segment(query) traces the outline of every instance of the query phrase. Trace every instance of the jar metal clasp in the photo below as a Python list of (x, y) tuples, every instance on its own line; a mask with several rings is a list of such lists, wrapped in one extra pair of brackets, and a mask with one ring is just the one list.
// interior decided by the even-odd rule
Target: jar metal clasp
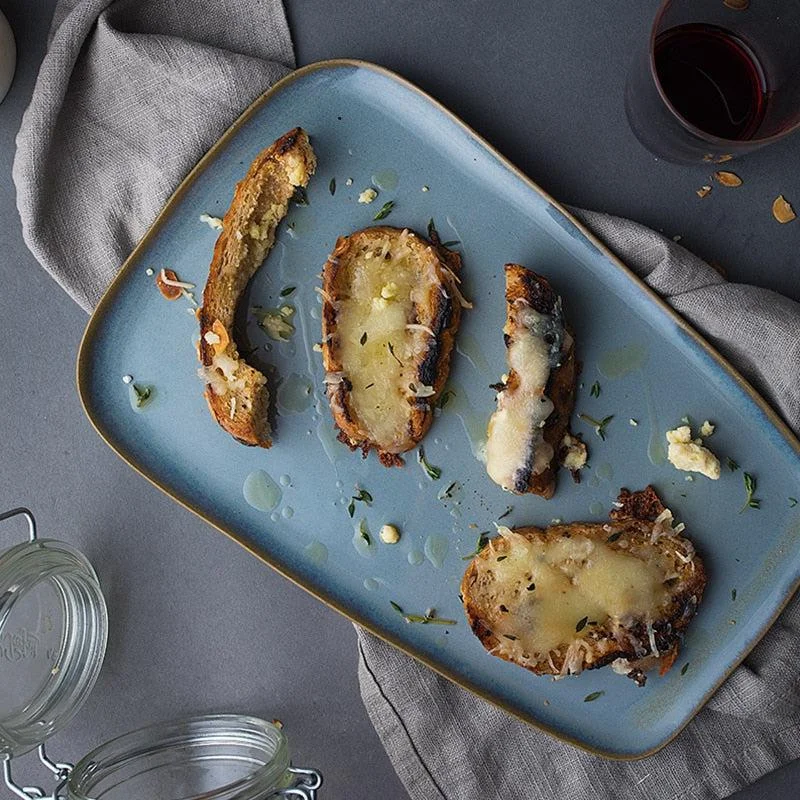
[[(43, 742), (37, 749), (37, 754), (40, 761), (50, 772), (54, 774), (58, 782), (52, 794), (48, 795), (43, 789), (34, 786), (28, 787), (20, 786), (13, 780), (11, 772), (11, 758), (7, 757), (2, 761), (4, 785), (15, 795), (26, 800), (57, 800), (59, 793), (67, 783), (73, 765), (65, 762), (56, 762), (49, 758), (46, 751), (46, 747)], [(33, 543), (37, 538), (37, 531), (35, 519), (31, 511), (23, 507), (19, 507), (0, 514), (0, 522), (16, 516), (23, 516), (28, 524), (28, 540)]]
[(52, 793), (48, 794), (41, 788), (34, 786), (27, 787), (18, 785), (13, 779), (11, 772), (11, 763), (12, 759), (8, 757), (3, 760), (3, 777), (5, 785), (12, 793), (24, 800), (59, 800), (61, 791), (66, 785), (73, 767), (70, 763), (62, 762), (54, 762), (47, 754), (45, 744), (41, 743), (37, 749), (37, 754), (40, 761), (55, 777), (58, 782)]
[(279, 797), (300, 798), (303, 800), (316, 800), (317, 795), (316, 793), (322, 783), (322, 777), (320, 773), (312, 769), (308, 769), (289, 767), (288, 772), (295, 776), (295, 783), (290, 787), (279, 790), (275, 793), (274, 797)]

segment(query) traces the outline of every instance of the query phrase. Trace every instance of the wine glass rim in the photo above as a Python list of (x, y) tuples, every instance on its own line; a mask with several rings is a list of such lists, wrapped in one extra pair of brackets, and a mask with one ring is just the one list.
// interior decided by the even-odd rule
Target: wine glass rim
[(676, 108), (665, 93), (657, 72), (655, 61), (655, 46), (662, 18), (674, 0), (664, 0), (657, 12), (650, 33), (649, 54), (649, 61), (650, 71), (658, 93), (665, 105), (681, 125), (696, 137), (712, 145), (717, 145), (724, 149), (734, 152), (743, 146), (754, 145), (760, 146), (781, 139), (800, 128), (800, 118), (788, 128), (765, 137), (754, 137), (746, 140), (721, 137), (709, 133), (689, 122)]

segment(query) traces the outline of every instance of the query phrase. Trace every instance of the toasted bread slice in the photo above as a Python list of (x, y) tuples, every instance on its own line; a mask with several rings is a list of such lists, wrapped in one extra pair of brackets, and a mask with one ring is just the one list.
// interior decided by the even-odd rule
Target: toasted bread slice
[(316, 159), (305, 131), (297, 127), (284, 135), (256, 157), (243, 180), (237, 184), (232, 202), (223, 220), (223, 227), (216, 244), (198, 318), (200, 323), (199, 357), (203, 366), (199, 372), (207, 384), (205, 394), (212, 415), (221, 426), (244, 445), (271, 447), (270, 428), (268, 419), (269, 395), (265, 376), (240, 357), (233, 335), (233, 323), (239, 301), (248, 283), (273, 246), (277, 226), (287, 213), (289, 203), (297, 188), (306, 186), (315, 169)]
[(360, 448), (365, 456), (372, 447), (386, 466), (403, 464), (400, 454), (418, 445), (431, 425), (434, 407), (447, 379), (455, 334), (459, 324), (462, 298), (457, 286), (460, 256), (441, 247), (434, 232), (431, 242), (408, 230), (382, 226), (363, 230), (339, 239), (323, 270), (322, 347), (328, 397), (340, 439), (352, 449)]
[[(519, 265), (508, 263), (505, 267), (507, 316), (504, 332), (509, 369), (505, 382), (499, 385), (496, 410), (488, 424), (486, 465), (489, 476), (505, 490), (519, 494), (534, 493), (549, 499), (555, 492), (557, 469), (574, 404), (577, 369), (574, 352), (574, 338), (564, 320), (560, 298), (546, 279)], [(582, 448), (585, 463), (585, 446), (579, 443)]]
[(470, 563), (460, 584), (464, 607), (471, 628), (490, 653), (541, 675), (564, 676), (607, 665), (643, 684), (645, 670), (658, 664), (663, 674), (675, 660), (682, 637), (703, 596), (707, 578), (703, 564), (690, 541), (679, 534), (683, 526), (672, 527), (672, 514), (664, 508), (651, 486), (644, 491), (631, 494), (624, 490), (620, 498), (622, 505), (608, 524), (588, 523), (557, 524), (547, 528), (525, 527), (514, 530), (503, 528)]

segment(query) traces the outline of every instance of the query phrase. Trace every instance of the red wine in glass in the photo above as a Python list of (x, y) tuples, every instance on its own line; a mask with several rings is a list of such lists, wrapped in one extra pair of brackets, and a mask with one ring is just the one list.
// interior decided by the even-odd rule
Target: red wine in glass
[(655, 68), (662, 90), (676, 111), (689, 123), (707, 134), (729, 140), (747, 141), (755, 136), (767, 110), (767, 90), (765, 74), (755, 54), (745, 41), (724, 28), (707, 24), (685, 24), (665, 30), (656, 38), (654, 53)]

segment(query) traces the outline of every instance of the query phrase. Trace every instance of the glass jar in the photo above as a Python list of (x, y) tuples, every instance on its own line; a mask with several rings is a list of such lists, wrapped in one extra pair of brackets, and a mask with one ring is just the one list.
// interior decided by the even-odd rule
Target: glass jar
[[(252, 717), (237, 715), (208, 715), (144, 728), (105, 743), (80, 760), (76, 766), (52, 761), (45, 751), (45, 740), (67, 725), (93, 688), (103, 662), (108, 630), (106, 607), (97, 576), (87, 559), (73, 547), (57, 541), (38, 539), (34, 518), (26, 508), (0, 514), (0, 521), (20, 515), (28, 521), (28, 541), (0, 552), (0, 757), (5, 785), (18, 797), (58, 800), (263, 800), (274, 797), (295, 797), (313, 800), (322, 781), (318, 772), (291, 767), (288, 741), (278, 726)], [(37, 748), (41, 763), (52, 773), (56, 785), (50, 794), (37, 787), (20, 787), (12, 777), (12, 758)]]

